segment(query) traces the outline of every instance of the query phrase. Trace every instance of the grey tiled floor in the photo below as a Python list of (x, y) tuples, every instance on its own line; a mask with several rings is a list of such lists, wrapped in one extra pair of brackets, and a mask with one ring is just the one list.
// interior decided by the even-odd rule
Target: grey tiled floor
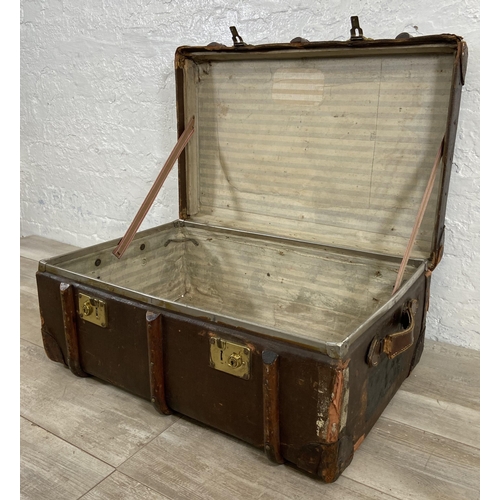
[(161, 416), (145, 401), (92, 378), (77, 378), (62, 366), (49, 360), (44, 353), (40, 332), (35, 275), (39, 259), (66, 252), (73, 247), (37, 237), (21, 238), (21, 497), (25, 499), (121, 499), (330, 499), (479, 499), (479, 352), (434, 342), (427, 342), (421, 362), (404, 384), (355, 455), (352, 463), (336, 483), (327, 485), (312, 479), (286, 466), (272, 466), (259, 450), (178, 416)]

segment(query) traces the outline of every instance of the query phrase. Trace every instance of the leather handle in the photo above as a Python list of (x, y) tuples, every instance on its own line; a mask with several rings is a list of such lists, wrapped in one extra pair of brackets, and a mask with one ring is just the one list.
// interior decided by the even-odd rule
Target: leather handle
[(407, 304), (403, 311), (401, 321), (404, 327), (401, 331), (390, 334), (383, 338), (374, 338), (370, 345), (367, 357), (367, 362), (369, 366), (377, 366), (380, 360), (381, 354), (386, 354), (389, 359), (393, 359), (410, 348), (414, 342), (415, 315), (417, 306), (417, 299), (412, 299)]

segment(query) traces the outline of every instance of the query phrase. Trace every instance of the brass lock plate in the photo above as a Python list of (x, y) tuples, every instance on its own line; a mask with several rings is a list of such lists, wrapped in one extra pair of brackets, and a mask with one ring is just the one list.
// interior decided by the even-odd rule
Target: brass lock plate
[(78, 293), (78, 315), (84, 320), (92, 323), (104, 328), (108, 325), (106, 301), (91, 297), (82, 293)]
[(218, 370), (247, 380), (250, 378), (251, 360), (251, 350), (246, 346), (227, 341), (218, 337), (210, 337), (210, 366)]

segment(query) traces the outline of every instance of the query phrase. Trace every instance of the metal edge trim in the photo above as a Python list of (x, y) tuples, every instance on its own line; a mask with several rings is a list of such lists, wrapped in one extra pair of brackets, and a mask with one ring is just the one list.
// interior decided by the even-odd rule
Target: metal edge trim
[(329, 356), (336, 359), (344, 357), (348, 352), (353, 343), (359, 338), (384, 314), (397, 304), (419, 278), (427, 269), (427, 262), (423, 261), (421, 265), (408, 281), (403, 285), (395, 295), (390, 298), (387, 302), (365, 321), (353, 332), (349, 335), (341, 342), (326, 342), (326, 349)]

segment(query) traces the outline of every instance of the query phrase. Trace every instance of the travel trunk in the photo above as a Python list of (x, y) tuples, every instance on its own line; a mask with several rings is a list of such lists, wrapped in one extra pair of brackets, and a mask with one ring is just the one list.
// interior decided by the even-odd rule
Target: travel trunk
[[(288, 462), (330, 483), (337, 478), (420, 357), (423, 347), (431, 274), (443, 254), (445, 209), (466, 60), (466, 44), (457, 36), (445, 35), (389, 40), (367, 40), (356, 31), (348, 42), (310, 42), (297, 38), (289, 44), (245, 45), (234, 29), (234, 48), (214, 43), (206, 47), (179, 47), (175, 59), (179, 136), (193, 116), (196, 131), (179, 160), (180, 219), (139, 233), (120, 260), (111, 254), (119, 239), (40, 262), (37, 278), (44, 345), (48, 357), (69, 367), (78, 376), (92, 375), (149, 400), (163, 413), (178, 412), (263, 449), (273, 462)], [(442, 140), (442, 161), (400, 285), (393, 295), (396, 277)]]

